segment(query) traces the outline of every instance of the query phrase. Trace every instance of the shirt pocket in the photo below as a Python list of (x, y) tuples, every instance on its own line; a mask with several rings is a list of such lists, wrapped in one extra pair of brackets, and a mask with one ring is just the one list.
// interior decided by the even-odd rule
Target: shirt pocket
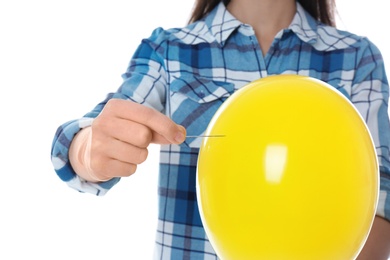
[[(196, 136), (203, 135), (212, 117), (220, 106), (234, 91), (234, 84), (232, 83), (194, 76), (177, 77), (170, 83), (170, 115), (173, 121), (185, 127), (187, 131), (187, 135)], [(182, 145), (194, 148), (200, 148), (202, 137), (195, 138), (188, 137)]]

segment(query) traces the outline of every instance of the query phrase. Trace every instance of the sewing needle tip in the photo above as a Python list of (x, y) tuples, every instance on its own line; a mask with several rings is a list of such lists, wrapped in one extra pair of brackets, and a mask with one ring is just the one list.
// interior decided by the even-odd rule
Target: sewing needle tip
[(225, 137), (225, 135), (188, 135), (185, 137), (190, 138), (200, 138), (211, 137), (215, 138), (213, 137)]

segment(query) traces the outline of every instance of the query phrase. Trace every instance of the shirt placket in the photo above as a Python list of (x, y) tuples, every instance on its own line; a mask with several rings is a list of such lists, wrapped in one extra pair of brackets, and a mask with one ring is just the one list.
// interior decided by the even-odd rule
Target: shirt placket
[(266, 61), (261, 50), (260, 45), (255, 34), (255, 31), (250, 25), (244, 24), (239, 28), (239, 32), (245, 36), (248, 40), (250, 45), (252, 46), (254, 57), (254, 59), (257, 64), (258, 69), (260, 78), (266, 77), (268, 75), (267, 70)]

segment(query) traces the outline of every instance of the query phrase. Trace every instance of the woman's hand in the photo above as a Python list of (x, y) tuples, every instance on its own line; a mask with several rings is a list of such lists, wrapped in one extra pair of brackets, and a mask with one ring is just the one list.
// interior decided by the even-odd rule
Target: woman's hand
[[(137, 103), (126, 100), (116, 99), (110, 99), (98, 117), (94, 120), (90, 129), (84, 129), (78, 133), (72, 143), (69, 156), (73, 167), (77, 174), (89, 181), (105, 181), (115, 177), (123, 177), (132, 175), (137, 170), (137, 165), (143, 162), (147, 159), (148, 153), (147, 147), (152, 143), (163, 144), (177, 144), (181, 143), (185, 140), (186, 132), (183, 127), (174, 123), (171, 119), (159, 112), (153, 109)], [(83, 167), (79, 167), (78, 163), (82, 163)], [(76, 145), (79, 141), (83, 145)], [(79, 139), (77, 135), (81, 135)]]

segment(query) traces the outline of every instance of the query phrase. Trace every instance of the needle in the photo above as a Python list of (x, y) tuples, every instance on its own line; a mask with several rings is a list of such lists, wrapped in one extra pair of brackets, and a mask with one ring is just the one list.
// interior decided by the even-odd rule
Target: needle
[(212, 137), (225, 137), (225, 135), (188, 135), (185, 137), (190, 138), (197, 138)]

